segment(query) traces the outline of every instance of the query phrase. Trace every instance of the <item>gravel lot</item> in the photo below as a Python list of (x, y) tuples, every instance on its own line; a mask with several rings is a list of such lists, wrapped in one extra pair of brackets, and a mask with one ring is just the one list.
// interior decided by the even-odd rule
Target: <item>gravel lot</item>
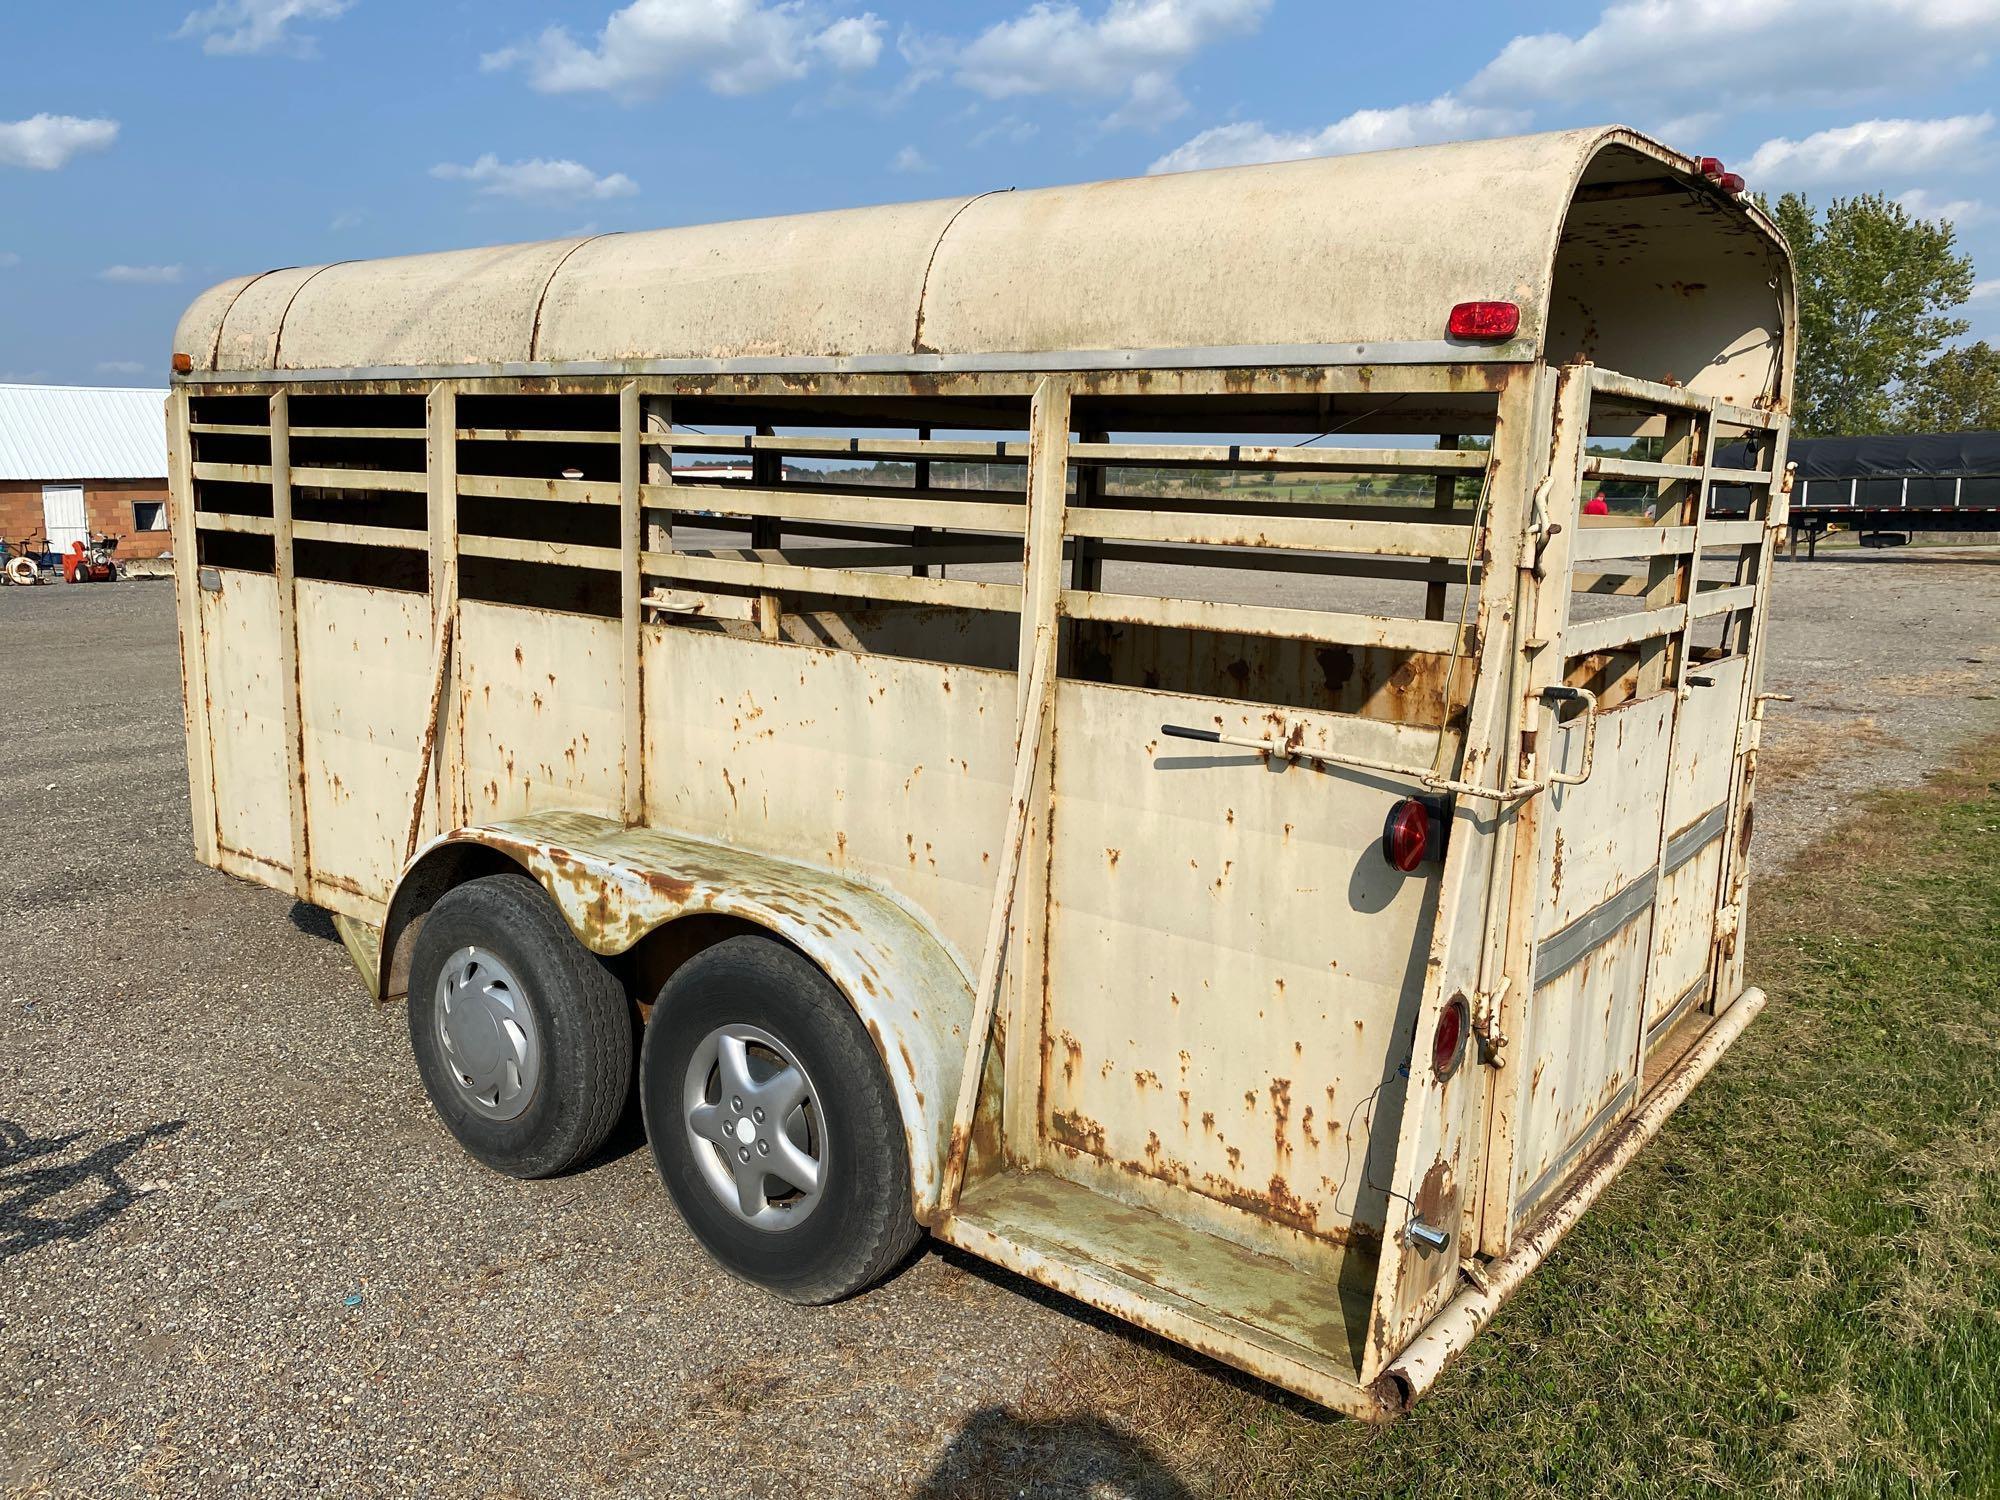
[[(835, 1309), (790, 1309), (714, 1270), (677, 1220), (634, 1134), (593, 1167), (567, 1179), (523, 1185), (478, 1168), (439, 1131), (409, 1064), (401, 1009), (370, 1006), (320, 914), (195, 865), (190, 852), (170, 586), (134, 582), (117, 588), (0, 590), (0, 644), (14, 677), (0, 729), (0, 976), (0, 1489), (24, 1495), (268, 1494), (565, 1496), (963, 1493), (985, 1453), (1043, 1446), (1064, 1456), (1043, 1494), (1164, 1494), (1171, 1482), (1137, 1475), (1116, 1434), (1056, 1430), (1009, 1415), (1076, 1352), (1127, 1358), (1135, 1336), (956, 1255), (926, 1252), (882, 1288)], [(1757, 836), (1763, 860), (1790, 856), (1861, 790), (1918, 779), (1955, 742), (2000, 723), (2000, 554), (1867, 554), (1782, 567), (1769, 688), (1797, 695), (1771, 712)]]

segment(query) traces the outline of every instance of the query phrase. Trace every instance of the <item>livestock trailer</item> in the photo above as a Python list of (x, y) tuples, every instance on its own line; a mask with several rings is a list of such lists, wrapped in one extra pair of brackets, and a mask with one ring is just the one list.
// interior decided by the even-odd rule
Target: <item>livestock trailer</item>
[[(1324, 1404), (1379, 1417), (1420, 1395), (1759, 1010), (1741, 952), (1769, 573), (1782, 524), (1794, 289), (1782, 238), (1718, 166), (1612, 128), (265, 273), (207, 290), (179, 323), (170, 411), (173, 517), (195, 846), (203, 862), (329, 910), (373, 995), (406, 999), (415, 1064), (445, 1126), (481, 1161), (526, 1178), (587, 1159), (636, 1092), (665, 1185), (702, 1245), (733, 1273), (803, 1302), (859, 1291), (929, 1234)], [(1755, 443), (1745, 515), (1709, 514), (1717, 441)], [(1583, 515), (1579, 496), (1610, 479), (1653, 486), (1652, 518)]]

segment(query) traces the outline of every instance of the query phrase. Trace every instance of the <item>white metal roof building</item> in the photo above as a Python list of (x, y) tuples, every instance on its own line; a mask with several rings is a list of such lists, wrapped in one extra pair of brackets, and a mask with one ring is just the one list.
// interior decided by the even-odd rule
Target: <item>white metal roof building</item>
[(0, 384), (0, 481), (111, 479), (163, 479), (168, 468), (163, 389)]

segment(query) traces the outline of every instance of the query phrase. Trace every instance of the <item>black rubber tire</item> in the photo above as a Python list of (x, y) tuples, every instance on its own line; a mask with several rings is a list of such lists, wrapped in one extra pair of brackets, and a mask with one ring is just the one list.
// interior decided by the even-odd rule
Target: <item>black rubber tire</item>
[[(425, 1088), (446, 1130), (477, 1160), (511, 1177), (530, 1179), (562, 1174), (591, 1155), (613, 1130), (629, 1097), (633, 1072), (632, 1007), (618, 980), (571, 933), (546, 892), (530, 876), (509, 873), (472, 880), (446, 893), (431, 910), (417, 936), (411, 962), (408, 1013), (412, 1049)], [(486, 1119), (465, 1103), (444, 1054), (436, 1027), (436, 988), (445, 960), (465, 946), (490, 947), (520, 980), (539, 1025), (543, 1062), (535, 1097), (525, 1112), (506, 1122)]]
[[(689, 958), (662, 989), (645, 1031), (639, 1071), (641, 1105), (657, 1167), (675, 1205), (704, 1248), (726, 1271), (787, 1300), (808, 1305), (838, 1301), (876, 1283), (904, 1259), (922, 1235), (912, 1213), (909, 1160), (901, 1114), (879, 1055), (864, 1026), (834, 984), (808, 959), (774, 940), (739, 935)], [(828, 1147), (827, 1177), (820, 1204), (802, 1223), (775, 1233), (748, 1224), (719, 1202), (694, 1160), (681, 1108), (684, 1077), (696, 1047), (717, 1027), (730, 1023), (753, 1024), (785, 1042), (817, 1086)]]

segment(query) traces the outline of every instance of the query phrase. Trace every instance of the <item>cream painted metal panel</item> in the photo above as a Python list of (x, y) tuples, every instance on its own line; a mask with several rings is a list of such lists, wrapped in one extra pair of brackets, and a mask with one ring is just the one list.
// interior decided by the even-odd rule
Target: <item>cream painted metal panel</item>
[[(1567, 1169), (1634, 1099), (1641, 1014), (1649, 958), (1673, 696), (1669, 690), (1600, 714), (1593, 772), (1584, 784), (1553, 788), (1543, 811), (1542, 868), (1546, 873), (1536, 916), (1534, 975), (1516, 1065), (1522, 1071), (1510, 1195), (1523, 1214), (1564, 1180)], [(1580, 760), (1582, 732), (1574, 721), (1558, 731), (1553, 764), (1572, 767)]]
[[(1660, 808), (1665, 785), (1668, 750), (1667, 733), (1673, 706), (1671, 693), (1661, 693), (1599, 714), (1594, 767), (1589, 780), (1580, 786), (1559, 786), (1550, 790), (1544, 834), (1547, 877), (1537, 919), (1537, 934), (1543, 940), (1582, 917), (1634, 880), (1652, 871), (1658, 850)], [(1582, 734), (1575, 720), (1556, 731), (1555, 766), (1572, 771), (1581, 764)]]
[(1664, 817), (1665, 845), (1656, 905), (1654, 969), (1647, 988), (1646, 1023), (1649, 1034), (1669, 1020), (1692, 987), (1709, 976), (1713, 956), (1710, 950), (1724, 847), (1732, 833), (1728, 806), (1748, 660), (1740, 656), (1688, 668), (1685, 700), (1679, 705)]
[(1575, 173), (1589, 152), (1593, 131), (1518, 138), (1508, 143), (1466, 143), (987, 195), (970, 204), (939, 248), (926, 299), (925, 344), (943, 352), (1441, 340), (1452, 304), (1477, 299), (1517, 300), (1523, 305), (1522, 344), (1538, 339), (1548, 271)]
[(1248, 736), (1298, 734), (1305, 757), (1317, 749), (1403, 761), (1427, 760), (1434, 735), (1359, 719), (1067, 681), (1057, 694), (1047, 996), (1044, 1015), (1040, 1115), (1050, 1169), (1119, 1193), (1121, 1174), (1178, 1186), (1214, 1204), (1212, 1231), (1262, 1246), (1274, 1225), (1339, 1243), (1379, 1236), (1387, 1181), (1403, 1092), (1394, 1059), (1407, 1053), (1437, 886), (1434, 869), (1405, 876), (1383, 859), (1380, 842), (1389, 807), (1412, 788), (1376, 774), (1161, 736), (1163, 720)]
[[(401, 869), (427, 714), (432, 652), (431, 607), (427, 595), (301, 578), (296, 584), (299, 677), (306, 810), (313, 880), (371, 901), (386, 902)], [(434, 805), (434, 788), (427, 792), (426, 807)]]
[(273, 369), (278, 362), (280, 338), (289, 307), (300, 289), (323, 267), (293, 267), (272, 271), (251, 279), (230, 303), (215, 334), (212, 351), (188, 347), (197, 330), (176, 331), (175, 350), (189, 354), (197, 369), (202, 368), (205, 357), (212, 357), (216, 368)]
[(1635, 1101), (1641, 994), (1645, 981), (1651, 922), (1650, 908), (1643, 908), (1615, 936), (1535, 990), (1522, 1055), (1528, 1097), (1516, 1143), (1514, 1196), (1517, 1213), (1525, 1218), (1566, 1180), (1569, 1171)]
[(721, 634), (648, 625), (644, 634), (648, 822), (846, 872), (892, 889), (922, 910), (960, 957), (976, 962), (996, 871), (1013, 758), (1014, 674), (803, 646), (777, 647)]
[[(1784, 270), (1777, 233), (1754, 205), (1721, 197), (1687, 157), (1616, 126), (729, 224), (273, 272), (243, 287), (213, 341), (217, 289), (190, 308), (176, 339), (200, 371), (491, 368), (528, 361), (631, 367), (631, 361), (866, 359), (891, 365), (1073, 353), (1144, 365), (1123, 351), (1195, 351), (1196, 363), (1285, 365), (1377, 360), (1397, 346), (1430, 360), (1568, 358), (1586, 333), (1634, 353), (1628, 369), (1747, 403), (1770, 392), (1777, 356), (1768, 333), (1791, 315), (1769, 283)], [(1578, 206), (1581, 243), (1557, 264), (1579, 180), (1600, 188), (1664, 180), (1661, 262), (1695, 266), (1669, 285), (1627, 275), (1605, 282), (1603, 240), (1629, 218), (1628, 194)], [(1503, 345), (1452, 345), (1444, 324), (1456, 301), (1510, 299), (1522, 308), (1520, 335)], [(1620, 327), (1571, 315), (1614, 302), (1633, 311)], [(1561, 338), (1545, 339), (1555, 301), (1565, 310)]]
[(468, 823), (508, 818), (544, 811), (584, 812), (616, 817), (620, 812), (623, 706), (618, 656), (620, 629), (618, 621), (461, 599), (456, 650)]
[(955, 199), (601, 237), (577, 251), (551, 285), (542, 313), (538, 357), (571, 360), (609, 360), (668, 357), (819, 356), (911, 350), (931, 251), (965, 199)]
[(287, 783), (294, 766), (284, 735), (284, 702), (279, 673), (276, 582), (271, 575), (207, 567), (202, 575), (216, 586), (198, 589), (208, 706), (207, 720), (216, 790), (217, 834), (222, 847), (277, 871), (291, 869), (291, 837)]
[(293, 369), (356, 364), (447, 364), (531, 360), (538, 308), (552, 273), (584, 240), (572, 239), (331, 265), (303, 285), (283, 316), (279, 363)]

